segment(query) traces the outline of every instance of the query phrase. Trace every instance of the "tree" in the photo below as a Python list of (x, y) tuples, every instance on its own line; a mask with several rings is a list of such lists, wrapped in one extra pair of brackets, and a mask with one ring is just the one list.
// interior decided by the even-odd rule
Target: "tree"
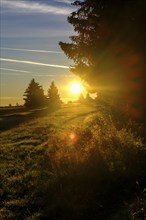
[(81, 93), (79, 97), (79, 101), (80, 103), (84, 103), (85, 101), (85, 99), (82, 93)]
[(53, 108), (59, 108), (60, 107), (62, 102), (59, 95), (58, 90), (58, 89), (55, 84), (53, 80), (48, 90), (48, 98), (49, 106)]
[(93, 103), (93, 99), (91, 97), (89, 93), (87, 93), (85, 100), (86, 103), (88, 104)]
[(26, 98), (23, 98), (25, 102), (25, 104), (24, 105), (28, 107), (34, 107), (45, 106), (46, 104), (46, 98), (44, 94), (44, 92), (42, 86), (39, 85), (39, 83), (35, 82), (35, 79), (32, 79), (30, 83), (23, 96)]
[[(110, 0), (86, 0), (82, 1), (76, 1), (72, 4), (79, 8), (68, 17), (68, 22), (72, 24), (77, 35), (75, 36), (70, 36), (71, 43), (66, 43), (60, 42), (59, 45), (68, 57), (74, 61), (74, 65), (71, 67), (71, 71), (78, 75), (90, 85), (92, 90), (96, 91), (100, 90), (104, 93), (114, 96), (122, 97), (128, 101), (131, 105), (136, 104), (133, 102), (138, 102), (137, 105), (144, 105), (145, 101), (145, 86), (146, 82), (145, 69), (145, 60), (146, 56), (145, 43), (146, 35), (145, 22), (146, 2), (143, 0)], [(138, 94), (138, 98), (135, 95), (133, 98), (133, 94)], [(139, 97), (143, 97), (142, 102)], [(139, 92), (140, 88), (142, 92)]]

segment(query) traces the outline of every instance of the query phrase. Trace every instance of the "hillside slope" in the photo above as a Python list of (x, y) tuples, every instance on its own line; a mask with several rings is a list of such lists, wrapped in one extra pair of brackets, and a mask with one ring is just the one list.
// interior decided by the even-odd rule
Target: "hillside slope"
[(40, 219), (63, 220), (73, 219), (82, 220), (90, 219), (93, 220), (99, 219), (120, 220), (137, 219), (141, 220), (145, 218), (145, 209), (146, 158), (146, 147), (142, 138), (128, 128), (124, 126), (113, 118), (111, 109), (100, 105), (95, 107), (84, 105), (72, 105), (65, 106), (61, 109), (52, 113), (45, 111), (45, 115), (38, 116), (20, 124), (16, 127), (3, 132), (0, 135), (1, 140), (0, 157), (0, 166), (1, 174), (0, 182), (1, 186), (0, 191), (1, 202), (0, 207), (0, 213), (1, 219)]

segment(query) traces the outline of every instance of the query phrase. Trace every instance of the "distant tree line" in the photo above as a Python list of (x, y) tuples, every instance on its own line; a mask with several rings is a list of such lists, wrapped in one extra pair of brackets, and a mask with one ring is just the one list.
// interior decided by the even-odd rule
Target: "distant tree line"
[(58, 89), (55, 84), (54, 81), (52, 81), (50, 87), (48, 88), (47, 95), (44, 95), (44, 91), (41, 85), (35, 81), (34, 77), (30, 82), (26, 90), (25, 91), (23, 96), (24, 96), (23, 100), (25, 101), (24, 105), (27, 107), (40, 107), (49, 106), (54, 109), (58, 108), (60, 107), (62, 102), (59, 95), (58, 90)]
[(88, 92), (84, 98), (84, 95), (81, 93), (79, 97), (79, 101), (78, 99), (79, 103), (84, 104), (89, 104), (96, 103), (96, 98), (94, 99), (91, 97), (89, 93)]

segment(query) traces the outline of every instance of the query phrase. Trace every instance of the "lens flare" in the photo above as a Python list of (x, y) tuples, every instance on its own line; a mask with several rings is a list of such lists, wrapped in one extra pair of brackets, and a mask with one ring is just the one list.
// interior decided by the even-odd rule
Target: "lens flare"
[(70, 133), (69, 137), (72, 141), (76, 139), (76, 135), (74, 133)]

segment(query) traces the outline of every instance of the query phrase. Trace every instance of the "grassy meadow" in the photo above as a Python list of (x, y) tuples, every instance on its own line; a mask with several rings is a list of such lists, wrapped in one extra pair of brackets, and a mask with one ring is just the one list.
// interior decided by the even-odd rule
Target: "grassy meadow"
[(52, 220), (127, 220), (146, 220), (146, 157), (145, 132), (142, 124), (137, 122), (132, 122), (119, 112), (109, 105), (99, 104), (95, 106), (90, 105), (72, 104), (65, 105), (57, 111), (51, 112), (47, 109), (27, 110), (25, 108), (5, 109), (0, 110), (1, 125), (0, 144), (0, 216), (0, 220), (15, 219), (37, 220), (41, 219)]

